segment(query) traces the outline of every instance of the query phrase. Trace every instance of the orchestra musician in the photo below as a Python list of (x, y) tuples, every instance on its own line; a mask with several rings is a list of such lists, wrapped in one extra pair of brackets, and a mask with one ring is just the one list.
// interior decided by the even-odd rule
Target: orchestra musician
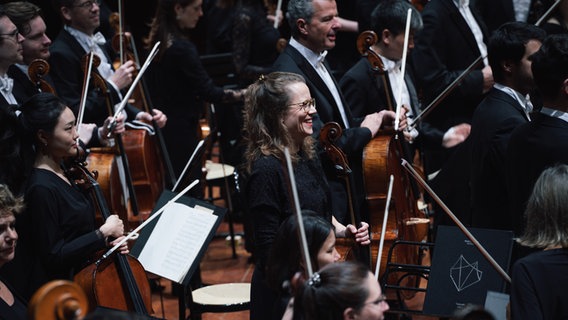
[[(372, 70), (372, 65), (367, 57), (362, 57), (341, 79), (340, 84), (342, 91), (354, 117), (360, 117), (382, 109), (395, 108), (400, 98), (398, 94), (398, 87), (402, 82), (402, 103), (408, 110), (407, 117), (412, 118), (420, 113), (420, 104), (413, 80), (411, 71), (408, 67), (404, 76), (404, 82), (399, 81), (402, 75), (400, 63), (403, 53), (405, 30), (408, 9), (412, 9), (408, 46), (409, 51), (414, 47), (414, 34), (422, 28), (422, 20), (420, 14), (408, 1), (399, 0), (381, 2), (373, 10), (371, 16), (371, 26), (378, 38), (376, 43), (370, 47), (381, 61), (390, 87), (386, 88), (378, 72)], [(440, 147), (451, 148), (464, 141), (469, 133), (469, 125), (464, 123), (452, 127), (445, 132), (431, 126), (426, 122), (417, 129), (410, 132), (404, 130), (405, 138), (414, 145), (423, 144), (431, 147)], [(391, 105), (387, 104), (390, 99), (392, 101)]]
[(351, 319), (374, 320), (382, 320), (385, 316), (385, 312), (389, 310), (389, 306), (378, 282), (370, 271), (365, 266), (358, 263), (347, 261), (327, 265), (304, 282), (295, 296), (294, 303), (294, 313), (302, 315), (303, 319), (320, 320), (344, 320)]
[(564, 164), (558, 164), (544, 170), (536, 182), (528, 202), (523, 221), (525, 226), (524, 232), (518, 241), (522, 245), (542, 250), (531, 254), (515, 262), (512, 273), (511, 296), (510, 302), (511, 312), (511, 319), (522, 320), (527, 319), (562, 319), (568, 317), (568, 297), (563, 290), (568, 283), (568, 278), (564, 270), (568, 267), (568, 230), (565, 226), (568, 222), (568, 203), (566, 195), (568, 191), (568, 166)]
[(520, 125), (529, 122), (532, 106), (529, 95), (535, 89), (531, 68), (531, 55), (539, 49), (542, 41), (546, 35), (544, 31), (533, 25), (519, 22), (511, 22), (503, 25), (494, 32), (489, 40), (488, 47), (488, 57), (496, 83), (474, 112), (470, 139), (471, 153), (471, 162), (470, 175), (472, 219), (471, 223), (473, 227), (512, 230), (511, 219), (508, 214), (508, 198), (505, 174), (506, 170), (505, 153), (512, 131)]
[[(0, 6), (0, 53), (0, 94), (0, 129), (6, 129), (12, 127), (16, 119), (13, 107), (17, 102), (12, 92), (13, 80), (7, 74), (9, 67), (15, 63), (20, 63), (23, 61), (22, 50), (22, 43), (24, 39), (20, 34), (17, 28), (6, 14), (3, 6)], [(17, 177), (16, 173), (21, 172), (22, 168), (22, 162), (18, 161), (18, 157), (14, 150), (17, 145), (18, 139), (17, 132), (5, 130), (0, 137), (0, 183), (7, 184), (17, 195), (22, 187), (22, 183)]]
[[(30, 79), (28, 73), (28, 69), (31, 62), (36, 59), (42, 59), (47, 61), (49, 58), (49, 47), (51, 44), (51, 40), (46, 33), (47, 29), (41, 8), (32, 3), (24, 1), (17, 1), (15, 2), (9, 2), (4, 5), (6, 13), (18, 29), (20, 33), (24, 38), (22, 46), (23, 61), (15, 64), (11, 65), (8, 71), (9, 76), (14, 79), (14, 84), (13, 93), (17, 101), (21, 104), (30, 97), (38, 92), (38, 88)], [(53, 82), (48, 73), (41, 78), (53, 88)]]
[[(42, 16), (42, 9), (32, 3), (24, 1), (16, 1), (5, 4), (4, 8), (8, 16), (14, 23), (24, 37), (22, 44), (22, 48), (23, 62), (11, 65), (8, 71), (8, 75), (14, 80), (13, 93), (19, 105), (24, 103), (27, 99), (41, 91), (30, 77), (29, 73), (30, 65), (36, 59), (48, 60), (50, 56), (49, 48), (51, 44), (51, 40), (46, 33), (46, 25)], [(108, 124), (111, 120), (110, 115), (100, 127), (92, 123), (81, 123), (80, 139), (87, 147), (96, 146), (106, 146), (110, 145), (108, 137)], [(117, 119), (117, 125), (113, 132), (120, 133), (124, 130), (124, 117), (121, 113)], [(46, 82), (54, 92), (56, 90), (49, 74), (41, 75), (42, 80)]]
[(568, 34), (548, 36), (538, 51), (531, 56), (532, 64), (531, 68), (535, 84), (542, 98), (543, 106), (541, 110), (531, 116), (531, 121), (516, 128), (511, 135), (506, 153), (505, 163), (509, 211), (515, 236), (521, 235), (524, 229), (522, 216), (535, 182), (544, 169), (558, 163), (568, 163), (568, 125), (567, 121), (568, 105), (568, 91), (565, 84), (568, 79)]
[[(51, 75), (60, 98), (69, 105), (72, 110), (77, 113), (81, 96), (81, 84), (83, 83), (84, 73), (82, 69), (82, 58), (88, 53), (92, 51), (102, 60), (97, 69), (100, 75), (106, 80), (108, 89), (111, 95), (111, 100), (116, 102), (122, 100), (121, 90), (126, 89), (133, 81), (134, 61), (127, 61), (116, 70), (111, 66), (110, 54), (104, 50), (103, 45), (106, 41), (103, 36), (95, 31), (100, 24), (100, 0), (55, 0), (56, 9), (64, 21), (65, 25), (51, 45), (49, 63), (51, 67)], [(109, 114), (104, 95), (97, 94), (94, 90), (90, 90), (85, 107), (84, 122), (101, 125)], [(143, 120), (149, 122), (155, 120), (159, 127), (164, 127), (168, 119), (160, 110), (153, 108), (153, 116), (127, 103), (125, 110), (127, 114), (127, 119)]]
[[(203, 13), (201, 8), (202, 0), (158, 0), (158, 7), (151, 25), (151, 30), (145, 42), (148, 49), (160, 42), (159, 52), (148, 71), (147, 76), (150, 94), (153, 101), (167, 112), (170, 118), (169, 124), (163, 131), (165, 141), (176, 176), (180, 175), (192, 153), (201, 138), (199, 134), (199, 120), (203, 114), (205, 101), (213, 103), (242, 101), (243, 95), (243, 90), (224, 89), (215, 85), (201, 63), (197, 48), (189, 37), (189, 31), (194, 29)], [(196, 165), (194, 174), (200, 174), (201, 168)]]
[[(424, 120), (444, 132), (453, 126), (463, 122), (470, 123), (473, 112), (485, 94), (493, 86), (493, 80), (491, 68), (488, 64), (486, 42), (488, 37), (481, 19), (477, 15), (469, 0), (431, 0), (424, 8), (422, 15), (424, 26), (420, 32), (416, 34), (415, 46), (410, 60), (413, 66), (417, 89), (423, 96), (423, 105), (429, 104), (478, 58), (484, 57), (463, 79), (457, 88), (444, 98)], [(455, 152), (457, 148), (424, 148), (424, 168), (427, 175), (437, 172), (448, 162), (451, 155)], [(455, 163), (459, 168), (468, 163)]]
[[(314, 211), (332, 223), (335, 228), (335, 235), (339, 237), (354, 237), (357, 243), (369, 245), (368, 224), (364, 223), (359, 229), (352, 225), (345, 226), (337, 221), (334, 209), (330, 206), (331, 194), (315, 150), (315, 142), (312, 137), (317, 102), (311, 95), (303, 77), (293, 73), (274, 72), (262, 77), (248, 88), (245, 97), (245, 122), (244, 129), (247, 146), (245, 154), (246, 160), (245, 199), (253, 221), (256, 261), (255, 269), (251, 283), (251, 319), (268, 319), (271, 315), (262, 313), (272, 305), (272, 301), (265, 302), (264, 298), (269, 298), (273, 295), (265, 282), (265, 267), (270, 248), (280, 225), (289, 216), (293, 214), (288, 188), (288, 179), (283, 166), (285, 147), (290, 149), (299, 197), (299, 204), (302, 210), (307, 209)], [(381, 111), (380, 119), (390, 120), (394, 119), (394, 111)]]
[[(377, 112), (358, 118), (352, 116), (348, 105), (336, 81), (331, 74), (328, 64), (324, 62), (327, 51), (334, 47), (337, 34), (341, 24), (338, 18), (337, 6), (335, 0), (291, 0), (288, 4), (287, 13), (288, 21), (293, 33), (289, 43), (274, 63), (273, 70), (296, 73), (304, 77), (311, 95), (317, 102), (317, 117), (313, 118), (313, 136), (317, 138), (324, 123), (333, 121), (339, 123), (343, 129), (343, 133), (336, 145), (347, 155), (353, 173), (354, 183), (354, 203), (359, 204), (355, 211), (359, 214), (362, 210), (364, 192), (361, 163), (362, 151), (369, 141), (376, 135), (384, 121), (384, 115), (393, 120), (389, 113)], [(331, 209), (341, 223), (347, 223), (348, 204), (347, 187), (344, 180), (336, 176), (335, 166), (328, 159), (326, 155), (321, 155), (322, 164), (329, 183), (332, 194)]]
[[(24, 208), (23, 197), (15, 197), (6, 185), (0, 184), (0, 269), (7, 263), (13, 260), (15, 253), (16, 244), (18, 240), (18, 234), (15, 228), (16, 220), (16, 216), (21, 213)], [(25, 301), (18, 295), (7, 280), (0, 277), (0, 320), (23, 320), (27, 319), (27, 310)]]
[[(97, 251), (113, 245), (122, 239), (124, 230), (123, 222), (115, 215), (110, 216), (98, 229), (95, 225), (95, 208), (86, 194), (67, 174), (63, 167), (64, 161), (75, 158), (78, 154), (77, 133), (74, 113), (56, 97), (48, 93), (39, 93), (23, 104), (19, 121), (21, 125), (22, 139), (21, 148), (32, 149), (35, 156), (25, 191), (26, 209), (19, 218), (18, 229), (20, 235), (16, 257), (10, 267), (9, 274), (15, 288), (27, 299), (42, 285), (51, 280), (58, 279), (72, 280), (73, 275), (86, 265), (89, 257)], [(129, 253), (126, 242), (119, 250), (121, 254)]]
[[(288, 217), (279, 228), (270, 251), (266, 268), (266, 280), (276, 296), (273, 305), (267, 305), (266, 308), (271, 308), (271, 319), (281, 319), (292, 296), (291, 280), (297, 272), (305, 273), (306, 267), (302, 259), (302, 246), (298, 237), (299, 228), (298, 219), (296, 215)], [(311, 264), (314, 270), (318, 270), (328, 264), (337, 262), (341, 257), (335, 247), (336, 239), (333, 225), (327, 220), (316, 214), (318, 213), (308, 210), (302, 210), (302, 217)]]

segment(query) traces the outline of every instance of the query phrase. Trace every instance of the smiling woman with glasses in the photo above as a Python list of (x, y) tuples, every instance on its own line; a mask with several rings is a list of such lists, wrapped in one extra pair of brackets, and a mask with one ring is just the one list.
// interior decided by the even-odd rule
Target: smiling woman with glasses
[(246, 152), (245, 195), (254, 232), (254, 254), (256, 263), (251, 284), (251, 319), (280, 319), (282, 314), (276, 315), (272, 312), (274, 304), (278, 303), (277, 292), (267, 287), (265, 269), (269, 253), (279, 227), (292, 213), (288, 191), (289, 183), (282, 164), (284, 160), (284, 151), (287, 147), (291, 154), (301, 209), (313, 211), (333, 224), (336, 237), (354, 237), (358, 243), (369, 244), (367, 223), (358, 229), (351, 225), (347, 227), (336, 221), (330, 206), (330, 189), (315, 150), (314, 125), (317, 114), (316, 106), (303, 77), (294, 73), (274, 72), (260, 78), (248, 88), (245, 94), (244, 129), (247, 146)]

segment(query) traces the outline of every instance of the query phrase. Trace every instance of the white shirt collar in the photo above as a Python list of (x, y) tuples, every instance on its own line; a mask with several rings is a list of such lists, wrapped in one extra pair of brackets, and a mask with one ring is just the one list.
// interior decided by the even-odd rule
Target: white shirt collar
[(465, 7), (469, 6), (469, 0), (453, 0), (453, 2), (458, 8), (462, 6), (467, 6)]
[(558, 110), (550, 108), (544, 107), (543, 107), (540, 112), (546, 115), (563, 120), (563, 121), (568, 122), (568, 113)]
[(290, 40), (289, 45), (290, 45), (301, 53), (315, 69), (319, 62), (323, 62), (327, 53), (326, 49), (322, 53), (317, 53), (308, 48), (296, 40), (292, 37)]
[(520, 105), (525, 111), (527, 113), (533, 112), (532, 111), (533, 107), (528, 94), (527, 95), (523, 95), (523, 94), (515, 90), (510, 87), (503, 85), (499, 83), (495, 83), (493, 87), (507, 94), (517, 101)]

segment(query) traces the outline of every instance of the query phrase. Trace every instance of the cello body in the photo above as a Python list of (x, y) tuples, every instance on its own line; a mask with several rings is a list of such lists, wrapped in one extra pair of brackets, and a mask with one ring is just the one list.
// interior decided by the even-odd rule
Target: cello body
[[(422, 241), (427, 233), (429, 220), (420, 218), (422, 212), (418, 209), (416, 199), (408, 175), (401, 165), (402, 151), (400, 138), (394, 131), (379, 133), (365, 148), (363, 154), (363, 169), (366, 198), (369, 210), (371, 233), (371, 255), (373, 259), (372, 264), (375, 268), (376, 263), (381, 263), (382, 274), (386, 269), (388, 250), (382, 251), (381, 261), (377, 262), (378, 246), (383, 225), (385, 207), (387, 199), (389, 180), (390, 175), (394, 176), (391, 204), (389, 209), (385, 237), (385, 248), (390, 248), (396, 240)], [(418, 251), (406, 246), (399, 246), (393, 254), (389, 262), (419, 264), (419, 255)]]
[(126, 221), (138, 224), (149, 216), (153, 209), (157, 200), (165, 187), (165, 178), (164, 171), (158, 150), (156, 144), (155, 138), (147, 130), (141, 129), (128, 129), (122, 135), (126, 154), (131, 161), (129, 162), (131, 171), (134, 188), (136, 192), (140, 217), (135, 217), (130, 215)]
[[(113, 309), (127, 311), (135, 311), (136, 308), (128, 290), (128, 284), (125, 283), (121, 263), (116, 261), (117, 256), (113, 259), (103, 260), (100, 264), (92, 263), (78, 273), (74, 278), (74, 282), (78, 284), (85, 292), (89, 301), (92, 306), (102, 306)], [(139, 261), (130, 255), (126, 255), (124, 260), (133, 276), (140, 292), (141, 297), (146, 310), (152, 310), (151, 291), (145, 270)]]

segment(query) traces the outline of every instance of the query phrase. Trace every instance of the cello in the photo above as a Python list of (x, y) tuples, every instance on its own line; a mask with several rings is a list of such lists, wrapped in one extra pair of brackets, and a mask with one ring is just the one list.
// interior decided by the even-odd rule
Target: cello
[[(139, 314), (146, 315), (151, 314), (151, 292), (145, 270), (139, 262), (131, 256), (118, 254), (112, 259), (99, 260), (86, 266), (74, 276), (74, 280), (87, 294), (91, 305), (98, 305), (120, 310), (133, 311)], [(77, 154), (74, 159), (69, 159), (61, 165), (69, 181), (86, 191), (90, 191), (92, 198), (104, 220), (108, 219), (111, 215), (99, 184), (96, 179), (98, 173), (89, 171), (86, 167), (86, 153), (78, 143)], [(91, 51), (88, 61), (84, 78), (83, 89), (80, 107), (77, 118), (76, 126), (79, 127), (82, 121), (88, 88), (92, 72), (94, 55)], [(99, 81), (103, 80), (95, 77)]]
[[(91, 304), (126, 311), (133, 311), (142, 315), (149, 315), (152, 311), (151, 292), (146, 273), (139, 261), (129, 255), (116, 254), (113, 259), (99, 260), (95, 263), (90, 264), (75, 275), (74, 280), (86, 293)], [(71, 167), (66, 169), (69, 179), (84, 189), (89, 190), (102, 215), (105, 220), (111, 215), (99, 185), (96, 179), (97, 174), (89, 171), (86, 167), (86, 163), (80, 157), (73, 162)]]
[[(352, 190), (352, 186), (354, 185), (352, 172), (349, 166), (347, 158), (343, 151), (335, 145), (335, 141), (341, 136), (342, 132), (341, 126), (335, 122), (328, 122), (321, 128), (319, 140), (329, 158), (334, 164), (338, 176), (344, 178), (346, 186), (348, 199), (348, 204), (350, 223), (358, 228), (361, 226), (361, 218), (359, 214), (355, 212), (355, 209), (360, 207), (353, 202), (357, 200), (353, 197)], [(340, 238), (335, 240), (339, 243), (338, 248), (347, 247), (347, 249), (341, 254), (344, 259), (356, 258), (368, 266), (372, 267), (370, 257), (370, 246), (363, 247), (353, 241), (353, 239), (344, 239)], [(342, 242), (348, 242), (343, 246)]]
[[(425, 238), (428, 230), (429, 222), (417, 206), (417, 198), (408, 175), (401, 167), (400, 160), (404, 155), (402, 133), (396, 128), (381, 131), (368, 143), (363, 152), (363, 177), (370, 219), (371, 233), (371, 247), (373, 264), (380, 264), (380, 270), (386, 270), (388, 251), (384, 251), (379, 262), (377, 257), (381, 240), (385, 242), (387, 247), (391, 247), (398, 240), (421, 241)], [(371, 31), (365, 31), (358, 38), (358, 47), (360, 52), (367, 57), (373, 69), (382, 82), (389, 110), (394, 110), (394, 100), (388, 76), (385, 72), (381, 58), (371, 47), (377, 40), (376, 34)], [(407, 246), (398, 246), (394, 249), (390, 262), (419, 264), (420, 256), (418, 250)], [(387, 222), (384, 239), (380, 236), (385, 218), (383, 211), (387, 202), (387, 189), (391, 174), (393, 177), (392, 204), (387, 211)], [(392, 278), (384, 279), (383, 282), (397, 282), (396, 275), (392, 274)]]
[(49, 72), (50, 67), (47, 61), (40, 59), (35, 59), (29, 64), (28, 71), (28, 75), (31, 80), (35, 85), (39, 92), (47, 92), (55, 95), (55, 90), (51, 86), (44, 78)]
[[(140, 165), (133, 166), (133, 176), (137, 190), (142, 194), (141, 214), (150, 213), (157, 199), (166, 186), (171, 190), (177, 181), (161, 129), (154, 120), (145, 130), (128, 130), (123, 136), (127, 149), (127, 154), (142, 160)], [(119, 12), (111, 14), (109, 21), (115, 32), (112, 42), (112, 47), (120, 55), (117, 63), (122, 64), (128, 60), (134, 61), (136, 69), (134, 73), (135, 77), (141, 68), (140, 61), (132, 36), (124, 31), (123, 20), (123, 1), (119, 0), (118, 4)], [(134, 105), (148, 113), (153, 114), (152, 103), (146, 83), (144, 78), (140, 78), (140, 82), (133, 84), (135, 88), (132, 94)]]

